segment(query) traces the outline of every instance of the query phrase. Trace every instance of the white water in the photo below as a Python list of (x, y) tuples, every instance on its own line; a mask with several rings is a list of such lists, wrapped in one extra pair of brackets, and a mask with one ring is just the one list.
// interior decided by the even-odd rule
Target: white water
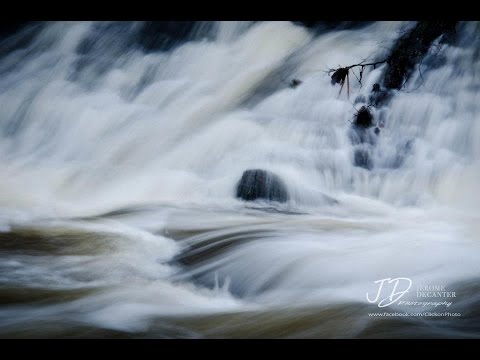
[[(56, 316), (102, 327), (130, 331), (144, 331), (153, 317), (272, 309), (276, 307), (320, 306), (348, 301), (366, 303), (365, 294), (373, 280), (404, 275), (419, 283), (450, 284), (480, 276), (479, 209), (480, 152), (479, 91), (479, 31), (477, 22), (460, 25), (455, 45), (444, 45), (438, 55), (430, 55), (383, 112), (385, 123), (374, 151), (374, 168), (370, 171), (353, 166), (353, 148), (347, 135), (355, 111), (353, 104), (356, 95), (368, 95), (384, 68), (365, 72), (362, 89), (352, 76), (350, 99), (329, 83), (329, 77), (320, 71), (380, 57), (410, 23), (377, 23), (361, 29), (337, 31), (317, 35), (289, 22), (216, 23), (209, 39), (194, 38), (168, 51), (146, 53), (125, 45), (128, 37), (123, 31), (102, 31), (92, 52), (81, 55), (77, 49), (98, 23), (49, 23), (27, 49), (16, 51), (0, 60), (0, 159), (0, 224), (3, 230), (33, 228), (44, 233), (86, 233), (86, 241), (96, 234), (107, 234), (108, 251), (99, 254), (36, 256), (20, 254), (1, 256), (2, 284), (53, 289), (101, 288), (100, 292), (68, 303), (21, 310), (0, 310), (4, 325)], [(286, 183), (292, 200), (276, 208), (304, 215), (276, 214), (250, 210), (235, 197), (235, 186), (244, 169), (261, 168), (276, 172)], [(185, 271), (168, 262), (189, 244), (249, 230), (256, 234), (269, 230), (269, 238), (242, 243)], [(93, 221), (70, 219), (82, 216), (93, 216), (125, 207), (148, 205), (147, 210)], [(168, 235), (171, 230), (213, 231), (175, 243)], [(413, 144), (400, 167), (393, 166), (408, 140)], [(292, 90), (282, 82), (296, 77), (305, 82)], [(200, 276), (196, 281), (171, 279), (177, 273)], [(338, 204), (330, 205), (324, 195), (337, 199)], [(91, 61), (78, 71), (78, 61)], [(216, 277), (218, 287), (208, 287)]]

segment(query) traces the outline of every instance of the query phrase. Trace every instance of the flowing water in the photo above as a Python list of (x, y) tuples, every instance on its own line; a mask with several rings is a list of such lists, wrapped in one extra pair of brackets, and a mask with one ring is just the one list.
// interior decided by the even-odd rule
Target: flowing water
[[(374, 110), (375, 118), (385, 122), (372, 153), (372, 170), (353, 166), (354, 148), (349, 139), (350, 122), (360, 105), (355, 98), (367, 95), (386, 67), (364, 70), (362, 84), (350, 77), (350, 95), (333, 85), (324, 70), (384, 57), (397, 38), (414, 22), (381, 22), (348, 29), (312, 30), (290, 22), (225, 22), (196, 24), (187, 37), (155, 50), (139, 46), (141, 23), (56, 22), (33, 25), (2, 41), (0, 68), (0, 337), (90, 337), (221, 338), (480, 337), (480, 193), (476, 187), (480, 182), (480, 23), (460, 23), (453, 43), (433, 47), (406, 84), (385, 108)], [(456, 294), (449, 307), (391, 305), (382, 309), (367, 300), (376, 290), (375, 280), (400, 277), (412, 279), (413, 286), (403, 300), (415, 298), (419, 285), (441, 285)], [(258, 168), (274, 172), (284, 180), (291, 199), (287, 203), (245, 202), (235, 198), (235, 188), (244, 170)], [(462, 316), (371, 316), (373, 312), (407, 311), (457, 312)], [(287, 83), (295, 77), (304, 82), (293, 90)]]

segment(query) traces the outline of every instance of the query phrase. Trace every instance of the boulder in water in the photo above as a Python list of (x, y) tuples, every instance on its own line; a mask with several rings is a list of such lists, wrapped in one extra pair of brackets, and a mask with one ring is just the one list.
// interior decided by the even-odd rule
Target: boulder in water
[(356, 145), (367, 144), (375, 146), (378, 141), (378, 135), (373, 127), (367, 128), (353, 125), (355, 126), (351, 126), (348, 132), (348, 136), (352, 145)]
[(237, 186), (236, 195), (237, 197), (247, 201), (253, 201), (259, 199), (263, 199), (272, 201), (285, 202), (288, 200), (288, 193), (285, 185), (278, 175), (268, 171), (260, 169), (245, 170)]

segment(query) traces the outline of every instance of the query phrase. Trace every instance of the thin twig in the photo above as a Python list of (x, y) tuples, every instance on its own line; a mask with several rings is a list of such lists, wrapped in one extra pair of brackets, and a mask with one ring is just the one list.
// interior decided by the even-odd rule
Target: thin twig
[(358, 81), (359, 81), (359, 82), (361, 86), (361, 81), (357, 75), (352, 71), (352, 72)]
[[(374, 68), (378, 65), (381, 64), (386, 63), (388, 59), (385, 59), (385, 60), (369, 63), (363, 63), (363, 62), (345, 67), (343, 68), (349, 70), (355, 67), (362, 67), (362, 71), (365, 66), (373, 66)], [(326, 72), (329, 73), (330, 73), (335, 71), (339, 69), (331, 69)], [(339, 68), (341, 68), (340, 65)]]

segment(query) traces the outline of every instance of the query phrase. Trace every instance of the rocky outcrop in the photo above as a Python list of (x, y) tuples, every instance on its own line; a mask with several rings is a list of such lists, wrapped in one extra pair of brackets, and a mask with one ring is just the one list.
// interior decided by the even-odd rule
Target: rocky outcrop
[(443, 35), (448, 36), (452, 34), (455, 30), (456, 25), (456, 21), (442, 21), (436, 20), (434, 21), (419, 21), (414, 28), (401, 37), (396, 43), (389, 56), (387, 62), (387, 68), (384, 75), (383, 85), (388, 89), (400, 89), (410, 76), (415, 66), (427, 53), (435, 40)]
[[(368, 107), (377, 108), (385, 106), (394, 94), (394, 90), (398, 90), (402, 88), (411, 75), (415, 67), (427, 54), (435, 40), (443, 36), (442, 40), (451, 38), (451, 35), (455, 32), (456, 22), (452, 21), (419, 21), (412, 29), (399, 38), (386, 59), (369, 64), (359, 64), (337, 69), (331, 77), (332, 84), (343, 84), (348, 72), (352, 67), (361, 66), (362, 72), (365, 66), (374, 66), (384, 63), (388, 64), (381, 80), (382, 86), (378, 83), (374, 84), (368, 99), (368, 106), (362, 106), (355, 116), (349, 135), (351, 142), (354, 147), (353, 165), (370, 171), (373, 167), (372, 153), (378, 137), (381, 132), (380, 128), (383, 122), (375, 121), (373, 114)], [(405, 152), (395, 160), (393, 166), (397, 167), (402, 164), (409, 149), (410, 145), (408, 145)], [(355, 103), (366, 102), (365, 97), (358, 97)]]

